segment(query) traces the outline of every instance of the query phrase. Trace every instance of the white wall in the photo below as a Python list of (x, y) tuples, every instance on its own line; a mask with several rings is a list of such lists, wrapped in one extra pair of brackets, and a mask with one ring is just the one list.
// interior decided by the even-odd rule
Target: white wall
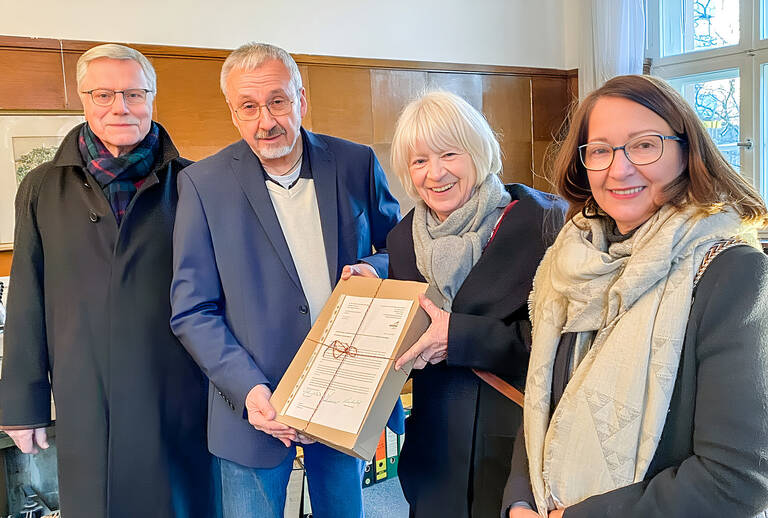
[(579, 67), (580, 52), (582, 43), (581, 37), (591, 37), (591, 34), (586, 34), (580, 24), (581, 18), (580, 13), (585, 0), (562, 0), (563, 27), (564, 61), (563, 68), (568, 69), (575, 69)]
[(558, 68), (566, 68), (565, 52), (570, 46), (564, 36), (565, 16), (568, 0), (272, 0), (121, 0), (0, 0), (0, 35), (223, 48), (233, 48), (246, 41), (253, 40), (271, 42), (295, 53), (360, 57)]

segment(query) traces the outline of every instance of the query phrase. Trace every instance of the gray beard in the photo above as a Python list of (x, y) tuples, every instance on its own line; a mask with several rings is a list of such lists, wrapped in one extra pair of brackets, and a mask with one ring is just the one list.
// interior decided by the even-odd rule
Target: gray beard
[(287, 156), (293, 149), (295, 145), (295, 140), (292, 145), (289, 145), (278, 148), (264, 149), (260, 149), (257, 155), (262, 159), (271, 160), (281, 158)]

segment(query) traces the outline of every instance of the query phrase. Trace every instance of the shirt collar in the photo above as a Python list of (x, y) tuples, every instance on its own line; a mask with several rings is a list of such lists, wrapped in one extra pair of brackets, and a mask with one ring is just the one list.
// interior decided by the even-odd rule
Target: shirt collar
[[(298, 178), (292, 183), (286, 189), (290, 189), (296, 185), (300, 179), (304, 178), (308, 179), (312, 178), (310, 161), (306, 143), (304, 143), (304, 151), (302, 155), (302, 160), (300, 172)], [(274, 183), (282, 187), (282, 185), (278, 182), (269, 176), (262, 164), (262, 170), (265, 181), (269, 181)]]

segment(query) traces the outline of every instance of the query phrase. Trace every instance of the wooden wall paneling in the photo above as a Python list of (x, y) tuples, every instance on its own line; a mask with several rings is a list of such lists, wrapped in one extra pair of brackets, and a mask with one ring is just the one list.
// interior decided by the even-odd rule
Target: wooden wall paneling
[(539, 190), (549, 192), (555, 192), (555, 188), (550, 182), (550, 171), (553, 148), (553, 141), (537, 140), (533, 142), (533, 165), (532, 186)]
[(61, 57), (59, 52), (4, 49), (0, 54), (0, 68), (3, 72), (0, 82), (0, 110), (66, 110), (64, 99), (64, 89), (62, 76)]
[[(567, 71), (559, 69), (497, 65), (405, 60), (370, 58), (297, 54), (291, 53), (297, 64), (342, 66), (349, 67), (398, 69), (434, 72), (467, 73), (474, 73), (523, 76), (528, 77), (538, 76), (545, 77), (563, 77)], [(215, 55), (226, 51), (215, 49), (180, 47), (168, 47), (149, 45), (138, 45), (134, 47), (145, 53), (152, 52), (156, 47), (162, 53), (173, 52), (183, 54), (199, 55), (203, 53), (207, 55)], [(0, 45), (4, 39), (13, 39), (0, 36)]]
[(532, 135), (531, 90), (530, 79), (522, 77), (485, 75), (482, 79), (483, 83), (483, 97), (482, 101), (483, 111), (491, 126), (498, 134), (503, 155), (503, 180), (508, 183), (515, 182), (532, 185)]
[(552, 190), (546, 179), (548, 175), (547, 149), (560, 134), (569, 109), (569, 92), (567, 78), (545, 78), (535, 77), (531, 79), (532, 97), (532, 107), (533, 115), (532, 122), (534, 158), (533, 166), (534, 174), (534, 187), (543, 190)]
[(391, 193), (399, 202), (401, 211), (401, 215), (405, 215), (414, 206), (414, 202), (406, 193), (399, 179), (395, 173), (391, 165), (391, 143), (374, 143), (372, 147), (382, 167), (385, 171)]
[(308, 73), (313, 105), (312, 112), (312, 125), (314, 131), (369, 145), (373, 143), (372, 107), (370, 69), (324, 66), (308, 66)]
[(77, 86), (76, 69), (76, 63), (82, 53), (77, 53), (65, 52), (63, 56), (64, 60), (64, 66), (66, 77), (66, 94), (65, 105), (67, 110), (83, 111), (83, 106), (79, 94)]
[[(298, 65), (328, 65), (349, 67), (403, 69), (425, 71), (465, 72), (524, 76), (559, 77), (564, 76), (568, 71), (557, 69), (495, 65), (383, 59), (297, 54), (291, 54)], [(110, 42), (77, 40), (62, 40), (47, 38), (34, 38), (0, 35), (0, 47), (12, 49), (52, 50), (58, 52), (62, 47), (65, 53), (69, 51), (81, 53), (94, 46)], [(175, 57), (217, 59), (223, 61), (231, 53), (230, 49), (124, 43), (141, 52), (148, 57)]]
[(427, 85), (427, 73), (418, 71), (379, 69), (372, 69), (371, 74), (372, 108), (373, 124), (373, 143), (392, 143), (396, 121), (400, 113), (407, 103), (425, 90)]
[(560, 130), (566, 115), (569, 104), (567, 82), (566, 78), (531, 78), (533, 121), (533, 140), (552, 140)]
[(483, 94), (483, 84), (481, 74), (475, 74), (430, 72), (428, 75), (428, 88), (439, 88), (457, 94), (463, 98), (478, 110), (482, 110)]
[[(485, 113), (495, 130), (501, 133), (505, 181), (519, 181), (549, 190), (548, 186), (537, 174), (543, 174), (543, 156), (563, 121), (569, 102), (577, 90), (577, 71), (461, 64), (295, 55), (304, 82), (309, 108), (302, 124), (308, 129), (372, 145), (387, 174), (392, 190), (402, 203), (405, 212), (412, 205), (389, 166), (389, 156), (394, 125), (399, 112), (411, 97), (430, 87), (441, 88), (456, 93)], [(131, 45), (149, 57), (157, 68), (159, 90), (155, 103), (155, 118), (167, 128), (184, 156), (200, 160), (239, 138), (217, 84), (221, 65), (228, 50), (146, 45)], [(75, 63), (81, 53), (100, 42), (9, 37), (0, 36), (0, 69), (8, 72), (0, 83), (0, 109), (78, 111), (82, 108), (77, 93)], [(0, 253), (0, 272), (10, 267), (10, 253)], [(62, 47), (66, 74), (66, 100), (62, 80), (60, 47)]]
[(308, 105), (307, 113), (306, 114), (302, 121), (302, 126), (309, 131), (313, 131), (312, 116), (312, 111), (311, 92), (309, 78), (308, 67), (305, 65), (300, 65), (298, 66), (302, 79), (302, 83), (305, 90), (305, 95)]
[(169, 133), (182, 156), (194, 160), (199, 160), (217, 152), (224, 147), (240, 139), (239, 133), (233, 123), (224, 97), (219, 87), (220, 60), (153, 57), (152, 60), (158, 76), (158, 90), (156, 98), (157, 111), (155, 119), (163, 125)]
[(578, 70), (574, 69), (568, 71), (567, 76), (567, 90), (569, 106), (569, 110), (573, 108), (578, 102), (579, 98), (579, 93)]
[(9, 251), (0, 251), (0, 276), (6, 276), (10, 275), (11, 264), (12, 262), (12, 251), (8, 250)]
[(371, 75), (373, 139), (373, 148), (386, 174), (392, 194), (398, 199), (403, 216), (415, 205), (403, 188), (391, 165), (391, 145), (397, 118), (406, 104), (417, 95), (425, 90), (427, 83), (427, 73), (420, 71), (379, 69), (372, 69)]

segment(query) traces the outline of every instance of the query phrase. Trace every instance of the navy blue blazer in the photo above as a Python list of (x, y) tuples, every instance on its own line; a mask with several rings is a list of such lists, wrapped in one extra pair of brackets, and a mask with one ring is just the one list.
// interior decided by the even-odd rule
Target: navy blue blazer
[[(211, 381), (208, 399), (208, 445), (213, 454), (249, 467), (269, 468), (277, 465), (293, 450), (269, 435), (254, 429), (245, 416), (244, 401), (249, 391), (257, 384), (265, 384), (274, 390), (311, 327), (309, 306), (265, 184), (262, 165), (243, 139), (212, 156), (182, 170), (178, 177), (179, 200), (174, 231), (174, 274), (171, 290), (173, 331)], [(374, 266), (381, 277), (387, 276), (386, 236), (399, 219), (399, 205), (389, 191), (385, 175), (371, 148), (340, 139), (302, 130), (304, 153), (308, 156), (317, 197), (331, 285), (337, 283), (343, 266), (363, 260)]]

